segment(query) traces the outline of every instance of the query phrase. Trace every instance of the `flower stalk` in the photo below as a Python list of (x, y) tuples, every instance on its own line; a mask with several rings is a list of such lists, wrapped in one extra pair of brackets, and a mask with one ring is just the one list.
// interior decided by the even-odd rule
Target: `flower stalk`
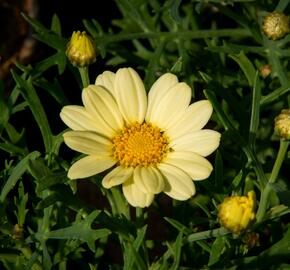
[(276, 182), (279, 172), (287, 151), (290, 142), (283, 139), (280, 139), (280, 145), (278, 153), (268, 182), (263, 190), (262, 189), (259, 207), (258, 209), (256, 219), (257, 217), (257, 223), (260, 223), (263, 219), (265, 215), (268, 205), (269, 197), (271, 193), (273, 184)]

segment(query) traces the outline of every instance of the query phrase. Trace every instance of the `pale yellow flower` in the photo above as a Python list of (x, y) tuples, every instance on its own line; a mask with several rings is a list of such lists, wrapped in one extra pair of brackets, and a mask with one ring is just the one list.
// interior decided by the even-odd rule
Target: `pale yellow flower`
[(234, 196), (226, 197), (222, 203), (219, 207), (219, 215), (218, 213), (220, 223), (226, 228), (231, 231), (238, 234), (247, 228), (251, 222), (255, 219), (255, 195), (254, 191), (250, 191), (246, 196)]
[(68, 178), (73, 179), (85, 178), (104, 171), (114, 166), (113, 170), (108, 173), (102, 180), (102, 185), (106, 188), (121, 185), (125, 197), (132, 206), (145, 207), (151, 204), (156, 193), (164, 192), (169, 196), (178, 200), (187, 200), (196, 193), (193, 180), (197, 181), (208, 178), (213, 168), (211, 164), (205, 157), (209, 155), (219, 146), (220, 134), (214, 130), (202, 129), (211, 117), (212, 111), (211, 103), (205, 99), (191, 104), (191, 89), (186, 83), (179, 82), (175, 75), (168, 73), (161, 76), (152, 86), (147, 97), (143, 83), (136, 71), (131, 68), (123, 68), (114, 73), (107, 71), (97, 77), (95, 85), (90, 85), (82, 91), (82, 99), (84, 106), (65, 106), (60, 113), (61, 119), (74, 131), (69, 131), (64, 134), (64, 141), (70, 148), (87, 155), (73, 164), (68, 172)]

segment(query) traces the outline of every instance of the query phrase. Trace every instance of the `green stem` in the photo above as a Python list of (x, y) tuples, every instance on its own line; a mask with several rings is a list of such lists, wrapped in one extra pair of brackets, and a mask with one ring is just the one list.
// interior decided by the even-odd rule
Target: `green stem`
[(217, 228), (219, 229), (215, 229), (201, 232), (194, 233), (186, 237), (186, 241), (188, 242), (192, 242), (205, 239), (214, 238), (216, 237), (225, 235), (230, 233), (230, 231), (229, 231), (224, 228)]
[(79, 71), (81, 78), (83, 86), (83, 88), (87, 87), (90, 83), (88, 71), (88, 67), (86, 66), (84, 67), (77, 68), (79, 69)]
[(269, 181), (269, 183), (274, 183), (276, 180), (282, 164), (284, 160), (289, 145), (289, 141), (288, 141), (281, 139), (280, 141), (280, 145), (277, 157), (273, 167)]
[(261, 195), (260, 202), (256, 217), (257, 221), (257, 223), (260, 223), (263, 219), (265, 215), (268, 205), (269, 197), (271, 193), (273, 184), (274, 184), (277, 178), (282, 164), (284, 159), (287, 152), (287, 149), (289, 145), (289, 141), (286, 141), (282, 139), (280, 141), (280, 145), (278, 153), (272, 170), (271, 175), (267, 184), (263, 190), (261, 191)]
[(160, 38), (168, 38), (172, 39), (176, 38), (189, 39), (202, 39), (207, 38), (232, 36), (241, 37), (248, 37), (252, 35), (250, 31), (246, 29), (219, 29), (215, 30), (201, 30), (189, 31), (167, 32), (148, 32), (123, 34), (121, 33), (117, 35), (115, 34), (110, 34), (99, 36), (93, 35), (97, 43), (106, 43), (117, 42), (127, 40), (137, 39)]

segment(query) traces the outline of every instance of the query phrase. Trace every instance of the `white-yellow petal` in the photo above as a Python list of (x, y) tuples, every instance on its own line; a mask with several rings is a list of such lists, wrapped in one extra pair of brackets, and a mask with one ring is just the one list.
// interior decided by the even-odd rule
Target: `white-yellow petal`
[(133, 123), (135, 122), (142, 123), (144, 120), (147, 108), (147, 98), (143, 82), (142, 81), (136, 71), (131, 68), (122, 68), (117, 71), (115, 79), (115, 84), (114, 86), (116, 99), (120, 110), (123, 116), (127, 123)]
[(204, 129), (200, 130), (189, 133), (174, 140), (170, 143), (170, 147), (175, 150), (178, 151), (188, 151), (193, 152), (202, 156), (205, 157), (209, 155), (218, 148), (220, 141), (221, 134), (216, 131), (208, 129)]
[(190, 105), (185, 111), (180, 120), (172, 125), (168, 126), (167, 133), (170, 138), (170, 139), (174, 139), (193, 131), (199, 130), (203, 128), (209, 120), (212, 114), (213, 110), (211, 103), (207, 100), (201, 100)]
[(113, 166), (116, 162), (109, 156), (87, 156), (83, 158), (74, 163), (70, 168), (68, 172), (68, 178), (73, 179), (80, 179), (89, 177), (97, 174), (106, 170)]
[(151, 204), (154, 198), (154, 194), (149, 193), (145, 193), (139, 189), (135, 182), (134, 184), (133, 176), (132, 178), (125, 182), (122, 186), (123, 193), (125, 197), (129, 204), (135, 207), (143, 207), (141, 208), (147, 207)]
[(205, 157), (209, 155), (216, 150), (219, 145), (221, 136), (218, 132), (211, 130), (204, 129), (202, 130), (198, 130), (180, 137), (174, 140), (170, 143), (170, 147), (176, 151), (188, 151), (193, 152)]
[(102, 183), (103, 187), (104, 187), (108, 189), (114, 186), (116, 186), (122, 184), (128, 180), (133, 174), (134, 169), (131, 167), (127, 168), (120, 166), (119, 166), (115, 168), (110, 172), (103, 178)]
[(159, 171), (159, 170), (153, 167), (145, 167), (137, 166), (134, 171), (134, 182), (135, 182), (139, 189), (145, 193), (150, 193), (157, 194), (164, 190), (164, 180), (162, 175)]
[(168, 126), (180, 120), (181, 117), (184, 113), (186, 109), (189, 105), (191, 98), (191, 89), (187, 84), (182, 82), (175, 85), (167, 91), (165, 95), (160, 100), (158, 103), (153, 105), (150, 117), (147, 117), (147, 121), (159, 127), (163, 130), (167, 130)]
[(112, 154), (112, 144), (110, 140), (105, 137), (98, 134), (94, 132), (88, 131), (69, 131), (63, 134), (64, 141), (68, 147), (69, 146), (72, 149), (79, 152), (90, 155), (108, 155)]
[(101, 124), (108, 126), (111, 130), (116, 131), (122, 128), (124, 123), (122, 116), (119, 110), (115, 100), (113, 96), (104, 88), (100, 86), (94, 85), (90, 85), (82, 91), (82, 96), (84, 105), (88, 112), (95, 118), (100, 119)]
[(95, 83), (97, 85), (99, 85), (103, 87), (109, 91), (113, 96), (115, 96), (114, 85), (115, 77), (115, 73), (114, 73), (110, 71), (106, 71), (101, 74), (97, 76)]
[(177, 200), (186, 200), (193, 196), (196, 192), (194, 184), (190, 176), (187, 174), (182, 170), (177, 167), (167, 164), (160, 164), (158, 167), (164, 176), (165, 178), (165, 183), (164, 192), (169, 196)]
[(73, 130), (77, 130), (81, 131), (82, 130), (99, 131), (99, 127), (90, 114), (86, 111), (84, 107), (75, 105), (70, 105), (62, 108), (60, 115), (60, 116), (62, 120), (67, 126)]
[(211, 173), (213, 168), (211, 164), (208, 160), (201, 156), (192, 152), (184, 151), (175, 151), (168, 153), (168, 154), (165, 161), (163, 161), (167, 164), (170, 164), (179, 168), (184, 171), (194, 180), (203, 180), (207, 178), (208, 178)]
[(166, 73), (157, 79), (156, 81), (152, 86), (148, 94), (148, 106), (146, 116), (146, 122), (147, 120), (148, 122), (151, 117), (152, 112), (152, 108), (156, 107), (164, 96), (172, 87), (178, 83), (178, 79), (175, 75), (170, 73)]

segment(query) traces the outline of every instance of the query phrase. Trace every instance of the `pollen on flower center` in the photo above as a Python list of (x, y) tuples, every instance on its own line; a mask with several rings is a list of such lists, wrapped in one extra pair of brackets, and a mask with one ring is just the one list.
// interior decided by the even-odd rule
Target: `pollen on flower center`
[(155, 127), (148, 123), (138, 124), (140, 123), (135, 123), (122, 129), (112, 140), (113, 142), (113, 149), (114, 157), (118, 160), (119, 164), (128, 167), (135, 167), (139, 165), (143, 166), (147, 166), (156, 164), (162, 161), (169, 149), (168, 144), (168, 138), (162, 133), (158, 127)]

